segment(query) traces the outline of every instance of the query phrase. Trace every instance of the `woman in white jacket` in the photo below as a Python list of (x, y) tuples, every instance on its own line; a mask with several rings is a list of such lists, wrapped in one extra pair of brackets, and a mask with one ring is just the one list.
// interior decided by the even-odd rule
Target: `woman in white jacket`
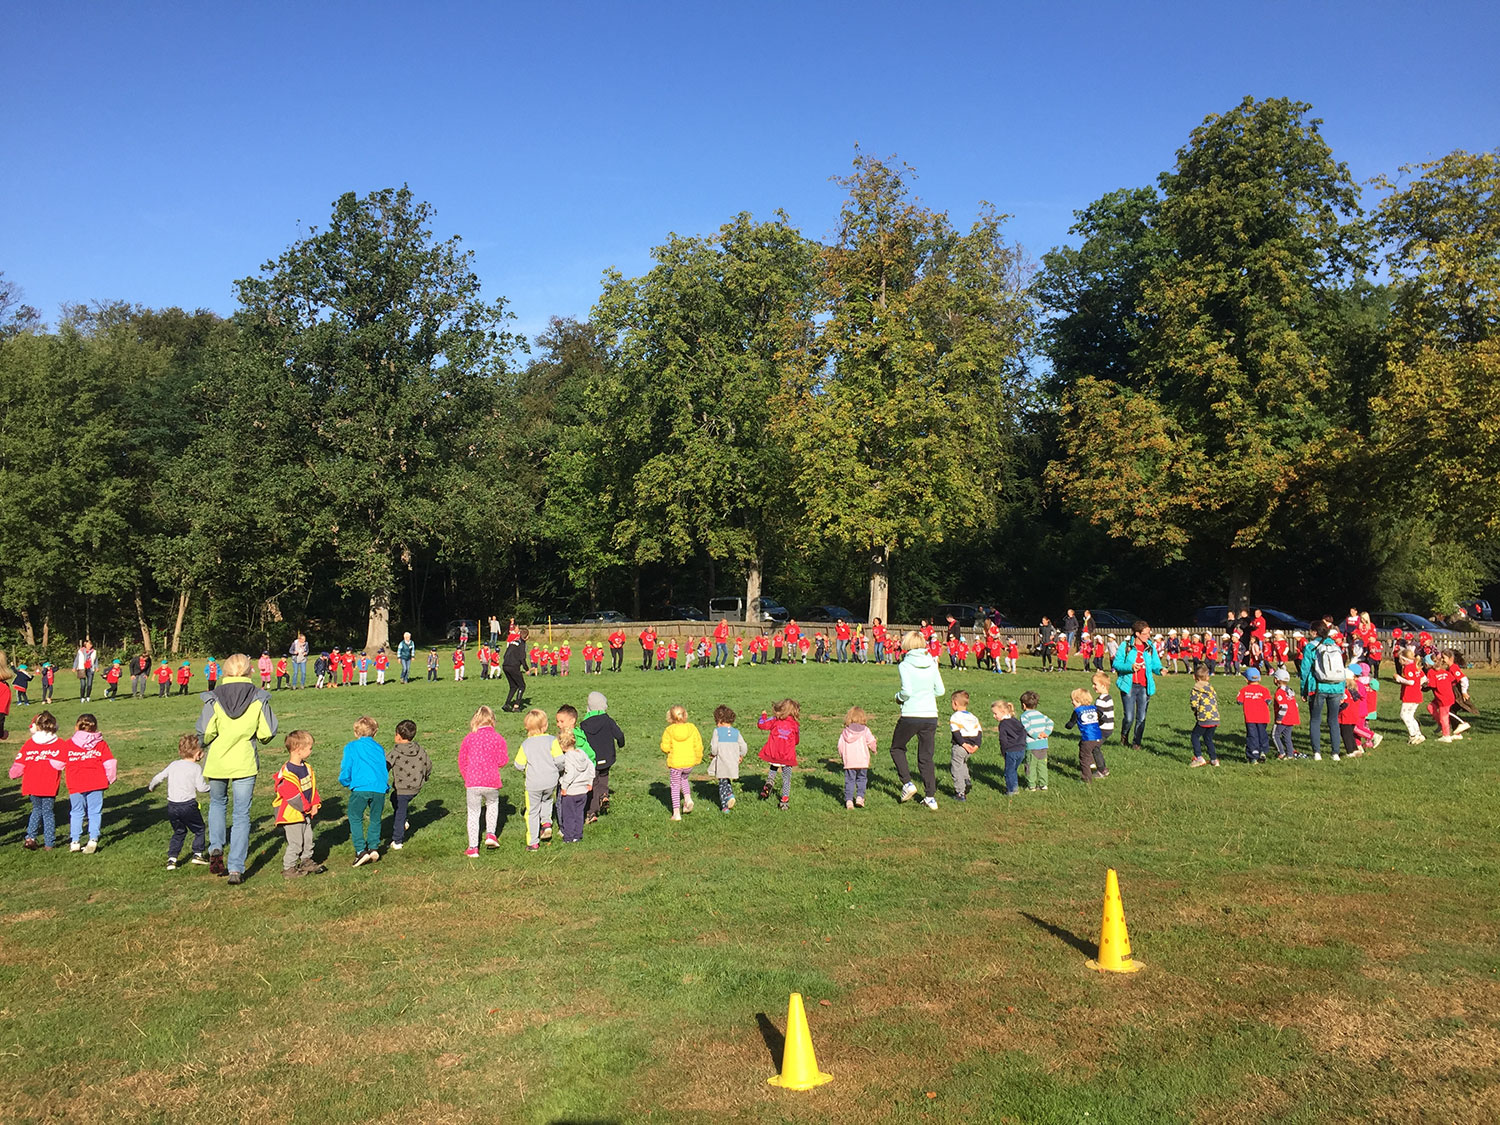
[(934, 756), (938, 716), (937, 699), (946, 692), (937, 665), (928, 652), (925, 640), (920, 632), (910, 631), (902, 637), (903, 657), (898, 668), (902, 686), (895, 697), (902, 710), (890, 743), (891, 756), (902, 784), (901, 801), (908, 802), (916, 795), (916, 786), (911, 779), (906, 747), (913, 735), (917, 740), (918, 767), (925, 791), (923, 805), (935, 811), (937, 784)]

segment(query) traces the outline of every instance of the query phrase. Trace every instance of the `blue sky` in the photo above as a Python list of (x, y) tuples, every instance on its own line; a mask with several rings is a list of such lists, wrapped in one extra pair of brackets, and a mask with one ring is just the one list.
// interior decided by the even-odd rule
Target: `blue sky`
[(326, 217), (337, 194), (405, 184), (437, 208), (436, 233), (463, 235), (490, 296), (505, 296), (529, 336), (553, 314), (587, 316), (607, 266), (638, 274), (667, 232), (706, 233), (742, 209), (764, 217), (778, 207), (815, 238), (831, 231), (842, 195), (829, 177), (847, 172), (856, 142), (873, 155), (897, 155), (917, 169), (919, 196), (965, 222), (981, 198), (1014, 216), (1008, 230), (1034, 258), (1065, 239), (1072, 212), (1113, 188), (1153, 182), (1204, 115), (1228, 109), (1246, 94), (1310, 101), (1335, 152), (1360, 180), (1454, 150), (1500, 146), (1500, 6), (1493, 3), (928, 3), (809, 3), (477, 3), (31, 4), (11, 6), (0, 51), (9, 111), (0, 183), (0, 268), (50, 320), (61, 302), (115, 299), (232, 312), (233, 285)]

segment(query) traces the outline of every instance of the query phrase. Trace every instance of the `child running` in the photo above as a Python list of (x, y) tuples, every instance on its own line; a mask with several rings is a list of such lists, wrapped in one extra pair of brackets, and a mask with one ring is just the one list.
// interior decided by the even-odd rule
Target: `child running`
[(800, 741), (800, 704), (795, 700), (787, 698), (774, 703), (769, 713), (763, 712), (757, 724), (758, 728), (769, 732), (766, 743), (759, 753), (759, 758), (770, 766), (766, 780), (760, 792), (760, 797), (763, 801), (771, 796), (778, 770), (780, 770), (781, 794), (778, 809), (788, 809), (793, 769), (797, 767), (797, 747)]
[(395, 740), (385, 762), (389, 771), (393, 806), (392, 849), (401, 850), (404, 845), (405, 832), (409, 829), (408, 810), (410, 805), (431, 775), (431, 760), (422, 746), (415, 741), (417, 732), (416, 724), (411, 719), (403, 719), (395, 727)]
[[(488, 705), (481, 705), (471, 718), (469, 734), (462, 741), (458, 756), (458, 768), (465, 787), (467, 822), (467, 858), (477, 858), (479, 854), (479, 835), (481, 808), (484, 813), (486, 828), (484, 843), (487, 848), (499, 848), (499, 842), (496, 834), (500, 791), (503, 785), (502, 771), (509, 763), (508, 747), (505, 739), (494, 728), (494, 711)], [(546, 715), (538, 710), (531, 713), (541, 718), (538, 732), (545, 732)]]
[[(846, 724), (839, 737), (838, 750), (844, 772), (844, 799), (846, 810), (864, 807), (870, 765), (877, 748), (876, 739), (867, 724), (868, 716), (862, 708), (853, 705), (846, 713)], [(967, 697), (968, 692), (955, 693)]]
[(1086, 689), (1080, 688), (1070, 693), (1074, 708), (1065, 726), (1066, 730), (1076, 728), (1079, 733), (1079, 765), (1081, 781), (1090, 783), (1096, 769), (1100, 778), (1108, 777), (1108, 773), (1102, 753), (1102, 734), (1098, 719), (1098, 711), (1091, 694)]
[(684, 706), (676, 703), (667, 712), (667, 725), (662, 736), (660, 748), (667, 757), (673, 821), (680, 821), (683, 813), (690, 813), (693, 809), (689, 780), (693, 769), (703, 758), (703, 743), (697, 728), (688, 721), (688, 714)]
[(956, 800), (965, 802), (970, 780), (968, 760), (979, 748), (982, 738), (982, 727), (979, 721), (968, 709), (970, 693), (959, 689), (951, 694), (950, 703), (953, 712), (950, 718), (950, 729), (952, 744), (950, 764), (952, 780)]
[(552, 816), (555, 792), (559, 783), (562, 751), (558, 741), (547, 734), (548, 722), (545, 712), (538, 708), (532, 708), (523, 716), (523, 726), (527, 734), (514, 761), (515, 767), (523, 771), (526, 797), (527, 851), (538, 851), (540, 842), (552, 839)]
[(708, 774), (718, 780), (721, 813), (727, 814), (734, 808), (733, 782), (739, 778), (740, 763), (749, 749), (748, 745), (742, 734), (734, 725), (736, 714), (728, 705), (720, 704), (715, 708), (714, 715), (716, 726), (710, 743), (711, 755)]
[(198, 801), (198, 795), (210, 791), (201, 766), (204, 754), (200, 739), (195, 733), (181, 735), (179, 742), (179, 758), (168, 765), (152, 779), (147, 788), (151, 791), (164, 781), (167, 786), (167, 814), (172, 831), (167, 850), (166, 871), (177, 870), (179, 853), (189, 831), (194, 835), (190, 862), (205, 866), (209, 862), (205, 855), (206, 827)]

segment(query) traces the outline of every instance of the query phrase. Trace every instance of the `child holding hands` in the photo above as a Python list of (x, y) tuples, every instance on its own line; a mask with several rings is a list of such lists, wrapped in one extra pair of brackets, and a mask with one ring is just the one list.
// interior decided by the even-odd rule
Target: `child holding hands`
[[(55, 840), (55, 803), (61, 778), (59, 768), (64, 747), (57, 738), (57, 720), (49, 711), (43, 710), (37, 713), (30, 726), (30, 736), (20, 749), (9, 771), (9, 777), (22, 780), (22, 795), (30, 799), (31, 810), (23, 845), (28, 850), (35, 850), (40, 846), (51, 851)], [(42, 833), (41, 845), (37, 842), (39, 829)]]
[[(70, 851), (94, 854), (99, 846), (104, 791), (116, 780), (118, 764), (108, 744), (98, 732), (96, 716), (85, 712), (78, 717), (74, 734), (64, 745), (60, 758), (53, 761), (53, 768), (63, 771), (70, 796)], [(86, 818), (90, 837), (86, 845), (79, 845)]]
[(735, 805), (732, 782), (738, 779), (740, 763), (750, 748), (739, 730), (734, 725), (736, 713), (726, 705), (720, 704), (715, 708), (714, 715), (716, 726), (710, 745), (712, 754), (708, 770), (709, 775), (718, 779), (721, 812), (727, 814)]
[(758, 728), (769, 732), (767, 740), (758, 757), (769, 764), (767, 778), (759, 796), (763, 801), (772, 794), (774, 781), (779, 769), (781, 774), (781, 793), (778, 809), (788, 809), (793, 769), (797, 766), (797, 747), (800, 741), (800, 704), (789, 698), (776, 702), (769, 713), (764, 711), (757, 724)]

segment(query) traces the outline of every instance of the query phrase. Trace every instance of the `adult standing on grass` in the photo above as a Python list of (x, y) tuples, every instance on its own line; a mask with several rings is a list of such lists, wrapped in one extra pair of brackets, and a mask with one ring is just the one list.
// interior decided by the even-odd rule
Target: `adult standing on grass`
[(1121, 725), (1121, 742), (1141, 750), (1145, 723), (1150, 701), (1156, 690), (1155, 677), (1162, 674), (1163, 668), (1154, 643), (1151, 639), (1151, 629), (1148, 623), (1137, 620), (1132, 627), (1132, 638), (1118, 647), (1112, 666), (1117, 675), (1116, 683), (1123, 709), (1123, 721)]
[(410, 666), (415, 654), (415, 648), (410, 631), (403, 633), (403, 638), (397, 647), (397, 654), (401, 667), (401, 683), (405, 684), (409, 682), (410, 676)]
[[(210, 794), (208, 823), (211, 873), (228, 876), (230, 885), (241, 884), (249, 849), (250, 812), (258, 766), (258, 743), (266, 743), (276, 734), (277, 726), (269, 692), (252, 684), (250, 657), (240, 652), (224, 660), (223, 677), (214, 691), (202, 693), (203, 709), (196, 727), (205, 750), (204, 771)], [(227, 866), (223, 854), (226, 838), (226, 811), (232, 794), (233, 818)]]
[(80, 684), (80, 702), (86, 702), (90, 700), (95, 672), (96, 655), (91, 640), (86, 639), (77, 649), (73, 666)]
[(917, 738), (918, 767), (925, 791), (923, 805), (935, 811), (937, 784), (934, 755), (938, 715), (937, 699), (945, 690), (936, 662), (928, 652), (925, 639), (919, 631), (909, 631), (902, 638), (903, 657), (898, 668), (901, 686), (895, 697), (902, 709), (890, 743), (890, 753), (902, 785), (901, 802), (910, 801), (916, 794), (916, 785), (912, 782), (906, 748), (913, 735)]
[(307, 662), (310, 649), (305, 633), (299, 631), (296, 638), (290, 648), (290, 654), (292, 658), (292, 668), (291, 689), (297, 690), (305, 687)]
[(1076, 643), (1079, 632), (1079, 620), (1072, 608), (1067, 608), (1063, 623), (1063, 631), (1068, 643), (1069, 649), (1076, 651)]
[(518, 712), (522, 710), (525, 688), (523, 673), (528, 663), (526, 643), (529, 637), (529, 629), (521, 628), (507, 644), (502, 660), (502, 669), (508, 684), (507, 700), (501, 709), (507, 712)]
[(1338, 760), (1341, 741), (1339, 707), (1345, 693), (1346, 679), (1342, 653), (1334, 637), (1338, 629), (1331, 617), (1325, 616), (1316, 627), (1314, 639), (1305, 646), (1300, 666), (1300, 680), (1303, 693), (1308, 702), (1310, 715), (1310, 736), (1315, 760), (1321, 760), (1321, 720), (1326, 712), (1334, 759)]

